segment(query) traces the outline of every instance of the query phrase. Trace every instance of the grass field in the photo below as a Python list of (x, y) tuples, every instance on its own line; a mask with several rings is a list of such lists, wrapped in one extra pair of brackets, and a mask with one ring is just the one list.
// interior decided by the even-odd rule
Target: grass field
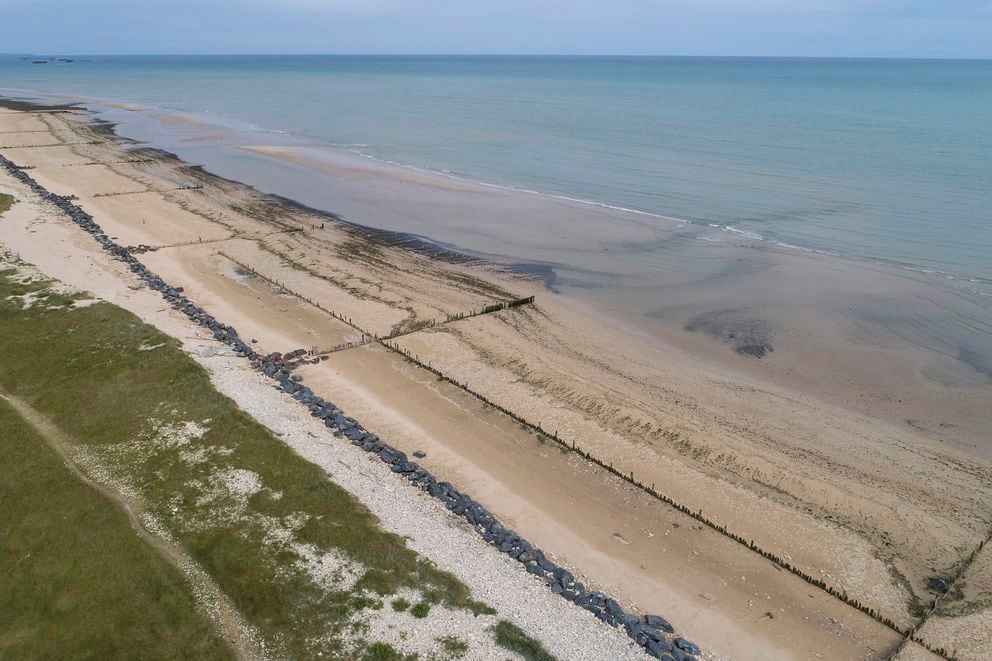
[[(405, 588), (420, 594), (420, 601), (480, 612), (493, 612), (470, 599), (467, 588), (452, 576), (436, 569), (408, 549), (400, 538), (381, 530), (373, 516), (357, 501), (211, 387), (207, 374), (170, 339), (121, 309), (101, 301), (76, 307), (75, 296), (57, 291), (48, 282), (24, 277), (23, 269), (0, 270), (0, 342), (5, 354), (0, 366), (0, 387), (40, 412), (78, 444), (77, 462), (90, 477), (96, 476), (139, 505), (144, 527), (180, 544), (230, 600), (271, 657), (290, 658), (348, 656), (376, 641), (364, 641), (360, 610), (375, 599)], [(220, 659), (224, 654), (198, 620), (190, 602), (164, 568), (154, 569), (154, 556), (133, 539), (137, 560), (132, 565), (101, 552), (99, 546), (46, 544), (47, 568), (73, 564), (72, 553), (93, 556), (85, 585), (103, 585), (130, 615), (148, 621), (134, 630), (138, 647), (172, 627), (170, 616), (180, 634), (169, 657), (197, 656), (198, 651)], [(29, 584), (9, 587), (24, 593), (0, 614), (5, 627), (50, 617), (42, 600), (34, 613)], [(15, 476), (4, 475), (4, 487), (16, 492), (31, 483), (34, 471), (24, 471), (17, 455), (2, 465), (17, 467)], [(9, 629), (9, 644), (37, 645), (43, 630)], [(89, 629), (83, 622), (60, 631), (66, 645), (83, 643)], [(141, 594), (171, 594), (150, 615), (141, 609)], [(101, 568), (122, 566), (120, 583), (104, 580)], [(5, 528), (3, 544), (28, 544), (30, 540), (10, 540), (16, 529)], [(54, 500), (35, 504), (44, 513), (60, 509)], [(159, 582), (157, 589), (136, 580), (138, 574)], [(7, 430), (4, 424), (4, 444), (19, 443)], [(106, 644), (129, 645), (128, 641), (107, 636)], [(120, 520), (110, 507), (105, 525)], [(62, 529), (52, 525), (44, 534), (61, 535)], [(44, 528), (47, 520), (41, 513), (34, 526)], [(4, 517), (13, 512), (4, 498)], [(1, 561), (16, 563), (16, 555)], [(17, 575), (13, 565), (5, 575)], [(90, 618), (102, 617), (90, 608)]]
[(4, 401), (0, 401), (0, 568), (0, 659), (78, 658), (213, 659), (233, 658), (232, 652), (198, 611), (181, 574), (135, 534), (121, 508), (73, 475), (53, 448)]

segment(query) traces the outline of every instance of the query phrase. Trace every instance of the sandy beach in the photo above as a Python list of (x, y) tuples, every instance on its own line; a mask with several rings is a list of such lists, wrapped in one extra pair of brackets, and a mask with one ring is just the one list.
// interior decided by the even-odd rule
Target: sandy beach
[[(267, 352), (311, 348), (325, 359), (298, 370), (306, 384), (405, 452), (424, 451), (423, 466), (467, 492), (528, 539), (636, 612), (659, 612), (714, 657), (740, 659), (888, 658), (935, 598), (929, 579), (964, 576), (962, 593), (950, 593), (918, 632), (920, 642), (966, 659), (984, 659), (992, 650), (989, 628), (988, 547), (969, 560), (992, 530), (992, 396), (979, 366), (965, 370), (952, 350), (904, 350), (920, 340), (936, 299), (922, 279), (871, 265), (841, 269), (829, 258), (772, 251), (760, 264), (728, 249), (727, 262), (689, 266), (691, 250), (678, 262), (627, 269), (626, 284), (645, 280), (644, 271), (671, 270), (665, 307), (650, 311), (658, 325), (639, 324), (644, 299), (614, 300), (610, 282), (627, 261), (607, 254), (618, 246), (680, 239), (621, 213), (558, 200), (549, 208), (533, 197), (355, 163), (330, 164), (290, 149), (245, 145), (255, 157), (280, 160), (324, 178), (323, 195), (339, 195), (337, 218), (186, 165), (176, 157), (119, 140), (84, 111), (44, 113), (3, 111), (0, 115), (0, 151), (52, 192), (73, 196), (120, 244), (152, 248), (139, 256), (147, 266)], [(106, 271), (88, 237), (41, 213), (0, 221), (0, 241), (47, 273), (69, 277), (51, 243), (93, 271)], [(512, 247), (485, 231), (485, 219), (538, 213), (549, 220)], [(577, 251), (606, 214), (620, 224), (616, 236), (589, 248), (600, 270), (569, 270), (563, 245)], [(460, 260), (409, 242), (418, 233), (449, 246), (475, 231), (476, 259)], [(364, 228), (361, 219), (381, 218), (385, 230), (402, 207), (424, 230), (391, 234)], [(555, 292), (504, 258), (557, 265)], [(986, 324), (982, 311), (962, 295), (955, 311)], [(535, 303), (475, 316), (488, 306), (531, 296)], [(936, 658), (917, 643), (908, 644), (899, 658)], [(92, 290), (109, 299), (120, 296), (120, 284)], [(727, 307), (726, 300), (746, 290), (747, 306)], [(667, 503), (620, 477), (625, 475), (665, 496)], [(603, 285), (585, 298), (573, 292), (592, 283)]]

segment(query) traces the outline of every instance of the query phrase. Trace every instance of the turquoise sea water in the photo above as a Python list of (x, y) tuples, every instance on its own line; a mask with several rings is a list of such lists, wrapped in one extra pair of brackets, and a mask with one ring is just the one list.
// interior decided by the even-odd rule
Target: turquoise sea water
[(34, 64), (11, 55), (0, 57), (0, 93), (34, 96), (63, 95), (133, 102), (193, 114), (251, 131), (282, 132), (298, 142), (342, 147), (387, 160), (454, 173), (475, 180), (604, 203), (711, 225), (715, 231), (740, 233), (741, 240), (768, 241), (950, 275), (988, 293), (992, 285), (992, 61), (827, 60), (726, 58), (609, 58), (257, 56), (219, 57), (89, 57), (69, 63)]

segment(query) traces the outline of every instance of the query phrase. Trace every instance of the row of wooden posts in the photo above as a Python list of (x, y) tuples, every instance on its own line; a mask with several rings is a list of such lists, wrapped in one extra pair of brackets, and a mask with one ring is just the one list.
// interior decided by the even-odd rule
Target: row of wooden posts
[[(928, 611), (916, 625), (907, 630), (875, 609), (848, 595), (846, 591), (837, 589), (818, 578), (811, 576), (782, 558), (756, 545), (754, 541), (732, 531), (724, 524), (718, 523), (705, 517), (702, 510), (693, 510), (656, 489), (654, 484), (646, 485), (636, 479), (633, 471), (625, 472), (614, 467), (612, 462), (604, 461), (579, 447), (574, 441), (566, 442), (559, 437), (557, 431), (550, 433), (538, 425), (525, 420), (515, 413), (490, 400), (486, 396), (451, 378), (428, 363), (423, 362), (409, 350), (391, 341), (404, 333), (385, 337), (378, 337), (359, 328), (348, 318), (325, 308), (315, 301), (294, 292), (281, 283), (260, 274), (250, 267), (224, 254), (228, 259), (242, 267), (358, 330), (363, 334), (362, 342), (346, 343), (330, 350), (339, 350), (349, 345), (358, 346), (374, 340), (398, 353), (411, 362), (456, 386), (540, 435), (553, 440), (562, 447), (577, 454), (688, 516), (749, 549), (850, 606), (860, 611), (904, 637), (899, 649), (911, 639), (946, 660), (953, 661), (954, 656), (945, 649), (932, 647), (916, 635), (926, 618), (939, 606), (940, 597), (934, 599)], [(447, 322), (473, 317), (535, 302), (531, 296), (507, 302), (496, 303), (472, 312), (455, 315), (448, 315)], [(428, 326), (437, 324), (432, 320)], [(981, 547), (972, 554), (972, 559)]]
[[(395, 344), (384, 342), (382, 343), (402, 355), (411, 362), (456, 386), (535, 432), (554, 441), (562, 447), (579, 455), (646, 493), (749, 549), (850, 606), (860, 611), (904, 637), (900, 649), (908, 640), (913, 640), (935, 654), (949, 661), (954, 661), (955, 657), (943, 648), (934, 648), (916, 636), (918, 629), (939, 604), (939, 597), (934, 599), (926, 615), (913, 627), (907, 630), (873, 608), (848, 595), (846, 591), (837, 589), (818, 578), (809, 575), (787, 561), (756, 545), (754, 541), (729, 530), (727, 526), (713, 521), (704, 516), (702, 509), (693, 510), (656, 489), (654, 484), (648, 485), (637, 481), (633, 471), (625, 472), (614, 467), (613, 463), (602, 460), (579, 447), (574, 440), (567, 442), (560, 438), (557, 431), (548, 432), (538, 424), (533, 424), (474, 390), (467, 384), (452, 379), (430, 364), (422, 361), (408, 349)], [(982, 549), (980, 545), (972, 554), (971, 559)], [(972, 560), (968, 560), (962, 567), (961, 572)]]

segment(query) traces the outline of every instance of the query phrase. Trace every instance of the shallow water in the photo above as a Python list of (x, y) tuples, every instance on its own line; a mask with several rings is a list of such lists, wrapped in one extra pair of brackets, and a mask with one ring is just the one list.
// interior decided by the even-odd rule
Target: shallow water
[(0, 59), (0, 87), (8, 90), (116, 99), (195, 115), (247, 133), (272, 133), (300, 143), (344, 148), (384, 160), (445, 172), (479, 181), (577, 198), (700, 223), (711, 239), (760, 240), (874, 259), (978, 281), (992, 292), (990, 189), (992, 141), (992, 62), (704, 58), (342, 57), (331, 56), (155, 57), (105, 57), (39, 65), (8, 56)]
[(0, 60), (0, 93), (15, 88), (28, 97), (82, 99), (126, 135), (166, 149), (218, 173), (365, 225), (419, 236), (466, 253), (517, 263), (559, 292), (590, 302), (608, 319), (635, 322), (653, 338), (735, 373), (762, 377), (892, 421), (925, 420), (944, 438), (987, 453), (992, 421), (992, 229), (990, 189), (992, 63), (797, 60), (434, 58), (107, 58), (35, 69), (14, 59)]

